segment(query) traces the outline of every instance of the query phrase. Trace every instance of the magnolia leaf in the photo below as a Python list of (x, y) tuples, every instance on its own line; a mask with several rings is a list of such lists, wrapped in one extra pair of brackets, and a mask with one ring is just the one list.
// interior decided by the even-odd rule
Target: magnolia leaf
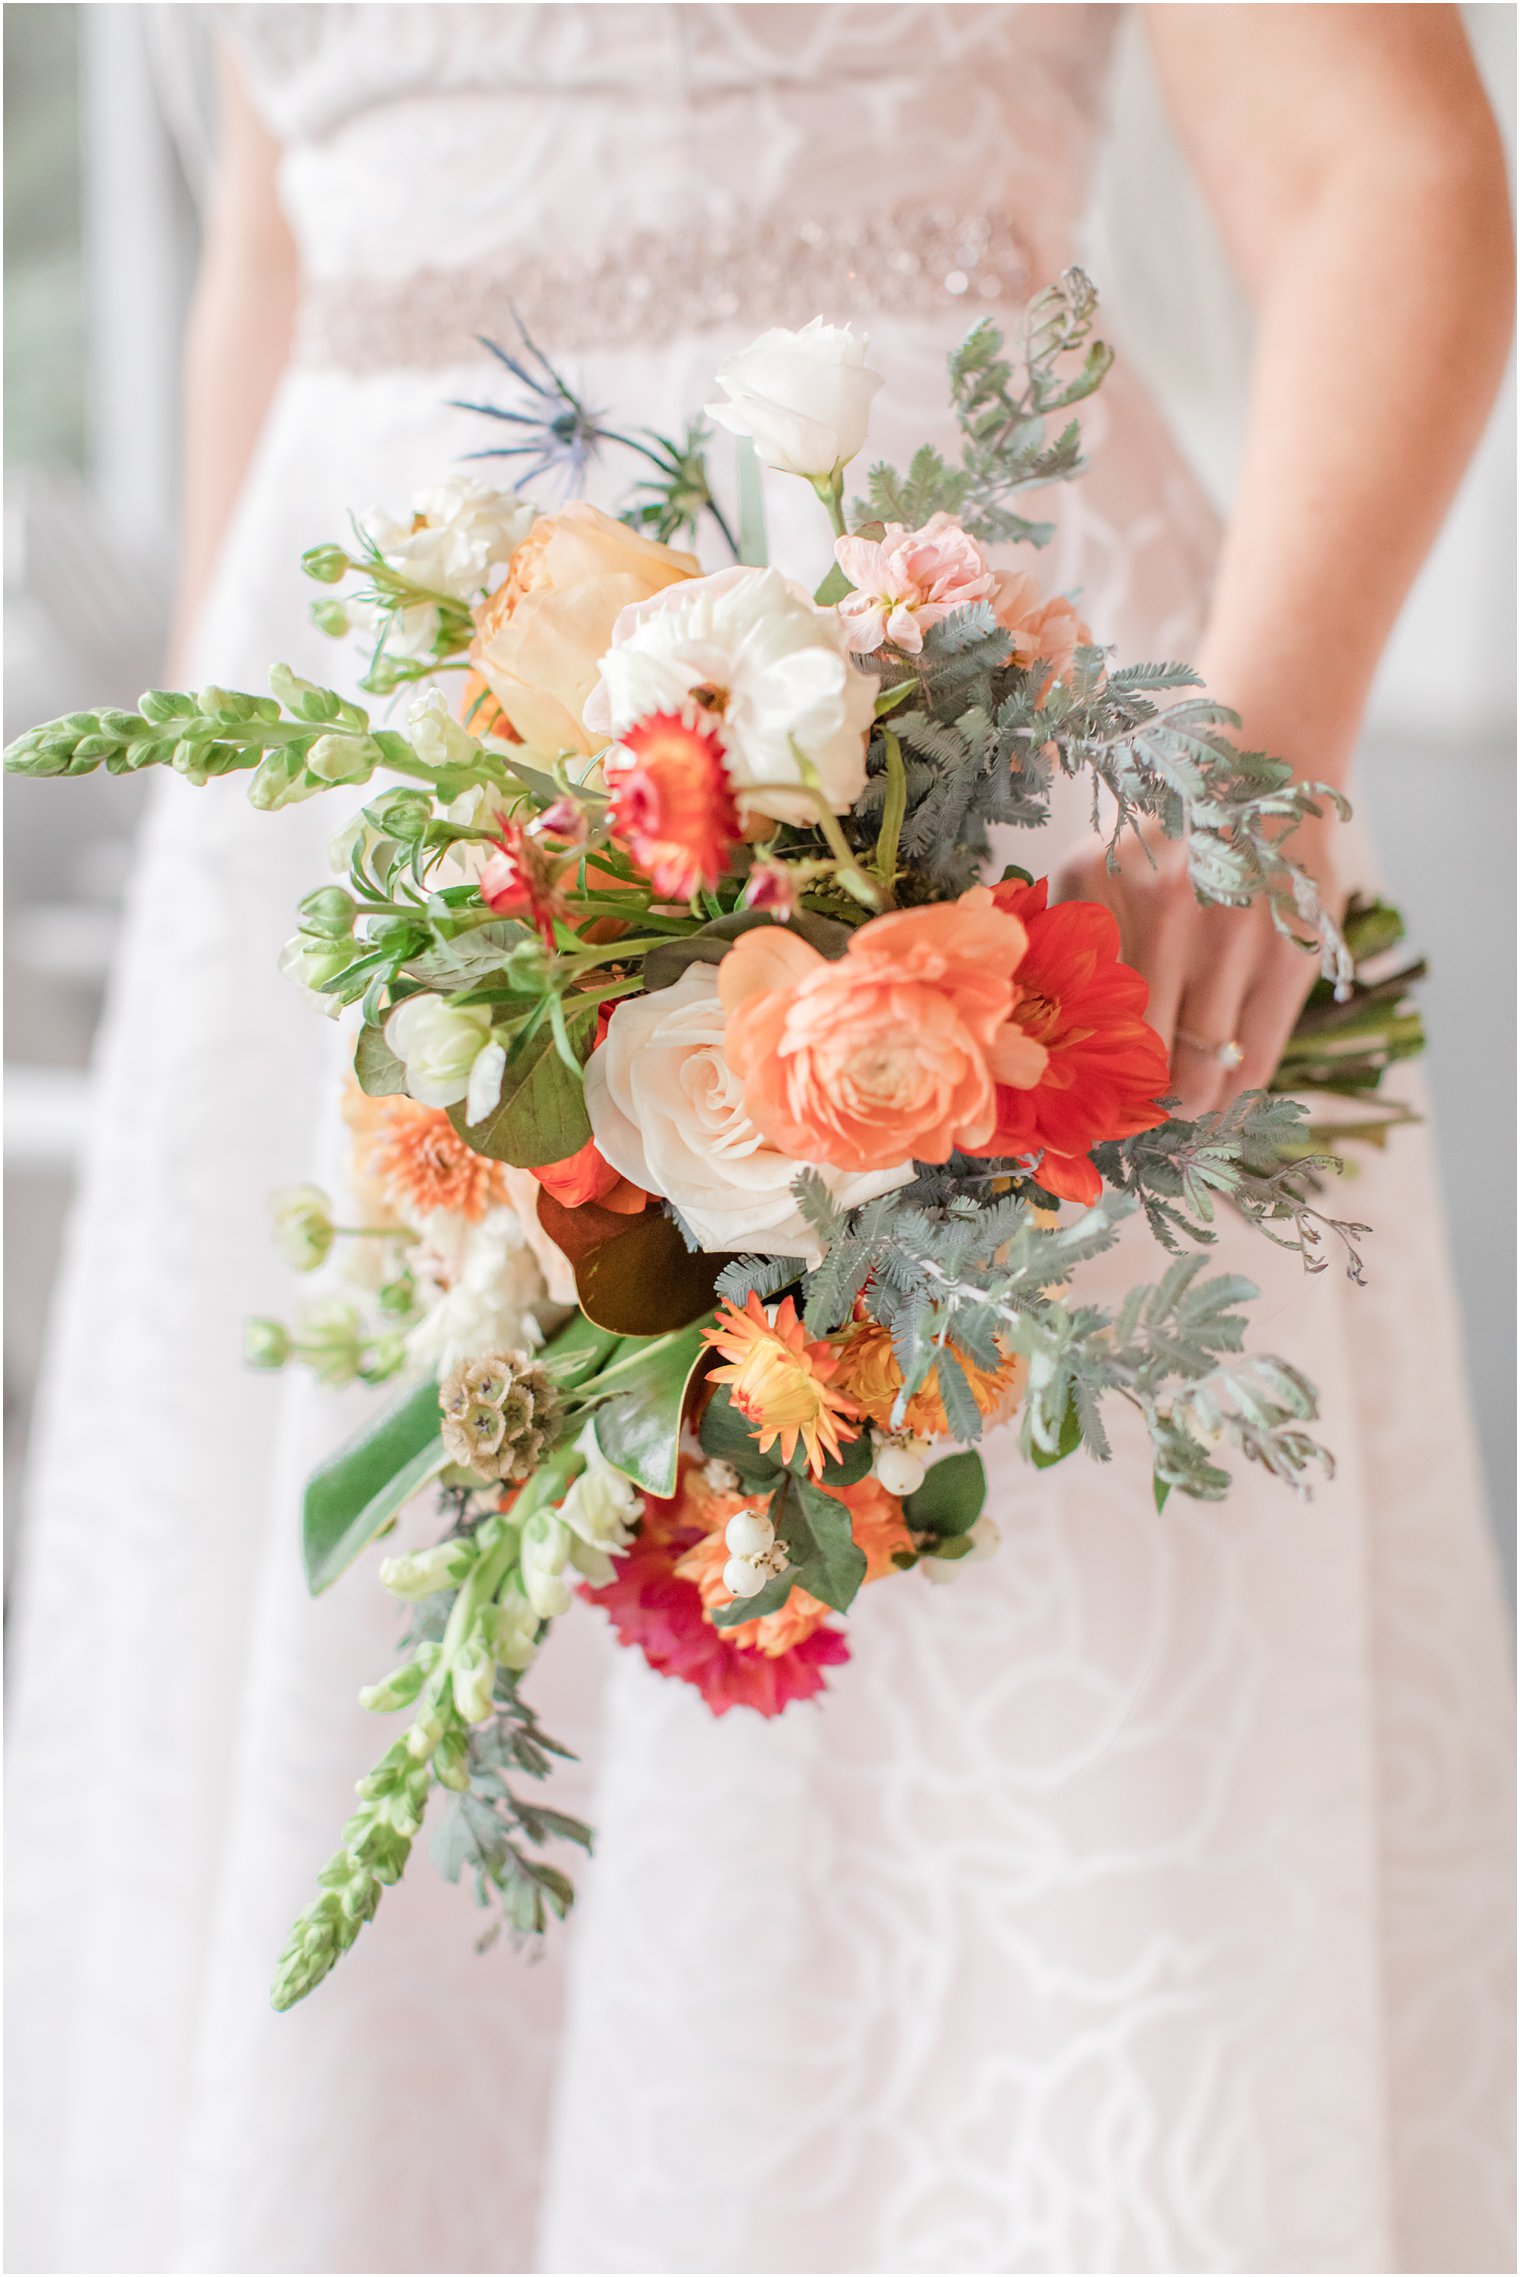
[[(475, 1152), (516, 1166), (533, 1167), (558, 1162), (578, 1152), (592, 1134), (581, 1077), (570, 1072), (557, 1051), (552, 1025), (546, 1019), (515, 1044), (504, 1071), (498, 1103), (479, 1123), (468, 1123), (462, 1103), (448, 1108), (452, 1126)], [(597, 1005), (589, 1000), (564, 1013), (571, 1044), (583, 1062), (590, 1054), (597, 1016)]]
[(967, 1534), (981, 1514), (985, 1502), (987, 1483), (983, 1459), (973, 1451), (963, 1451), (942, 1459), (929, 1469), (920, 1487), (904, 1499), (903, 1508), (908, 1525), (916, 1533), (928, 1533), (941, 1538)]
[(314, 1596), (329, 1587), (411, 1496), (444, 1467), (447, 1459), (440, 1435), (441, 1418), (436, 1383), (432, 1378), (404, 1388), (381, 1412), (313, 1473), (304, 1492), (302, 1511), (302, 1552), (308, 1586)]
[(728, 1253), (689, 1252), (676, 1225), (662, 1212), (651, 1210), (629, 1221), (627, 1230), (590, 1251), (576, 1266), (577, 1290), (582, 1310), (592, 1322), (625, 1336), (661, 1335), (699, 1321), (714, 1309), (716, 1277), (732, 1261)]
[(562, 1390), (574, 1390), (583, 1384), (614, 1356), (621, 1340), (613, 1333), (598, 1326), (578, 1312), (536, 1355), (537, 1361), (548, 1369)]
[(596, 1442), (606, 1460), (645, 1491), (664, 1498), (674, 1494), (685, 1401), (691, 1380), (706, 1351), (699, 1328), (692, 1326), (640, 1348), (626, 1344), (613, 1365), (591, 1382), (590, 1390), (596, 1394), (615, 1384), (619, 1395), (597, 1410), (594, 1421)]
[(385, 1039), (382, 1027), (366, 1022), (357, 1040), (354, 1057), (354, 1071), (361, 1090), (369, 1097), (382, 1097), (406, 1092), (406, 1071), (404, 1062), (391, 1050)]
[[(653, 992), (671, 986), (690, 965), (696, 962), (718, 964), (736, 939), (759, 926), (777, 922), (764, 912), (745, 908), (718, 918), (698, 931), (660, 944), (645, 956), (642, 975), (646, 991)], [(788, 921), (788, 927), (831, 961), (845, 954), (852, 928), (837, 921), (801, 912)]]

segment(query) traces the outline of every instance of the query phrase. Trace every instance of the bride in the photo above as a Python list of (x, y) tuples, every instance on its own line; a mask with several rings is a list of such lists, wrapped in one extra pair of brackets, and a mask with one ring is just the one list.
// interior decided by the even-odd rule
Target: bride
[[(94, 1145), (59, 1301), (19, 1620), (10, 1799), (10, 2267), (37, 2270), (1495, 2270), (1513, 2266), (1508, 2231), (1508, 1681), (1428, 1150), (1412, 1131), (1363, 1173), (1355, 1211), (1378, 1229), (1366, 1291), (1224, 1235), (1218, 1257), (1266, 1282), (1262, 1321), (1321, 1386), (1339, 1480), (1307, 1508), (1252, 1478), (1222, 1507), (1152, 1504), (1134, 1459), (1037, 1476), (990, 1450), (1001, 1551), (947, 1588), (873, 1591), (852, 1619), (853, 1665), (821, 1711), (718, 1723), (577, 1610), (544, 1658), (543, 1714), (582, 1754), (566, 1790), (601, 1830), (576, 1919), (540, 1967), (476, 1952), (464, 1895), (417, 1871), (313, 2002), (274, 2017), (269, 1970), (374, 1746), (354, 1692), (389, 1662), (394, 1615), (363, 1574), (313, 1608), (294, 1554), (299, 1479), (345, 1427), (344, 1397), (239, 1374), (240, 1317), (283, 1305), (262, 1196), (327, 1164), (342, 1042), (294, 1001), (275, 958), (333, 821), (170, 783), (152, 813), (104, 1047)], [(665, 430), (707, 395), (717, 362), (765, 324), (854, 319), (888, 375), (870, 441), (889, 458), (942, 422), (942, 359), (975, 314), (1016, 310), (1073, 255), (1118, 9), (1081, 6), (717, 6), (224, 6), (222, 154), (188, 356), (185, 679), (255, 686), (272, 656), (330, 680), (338, 653), (307, 625), (297, 554), (373, 502), (399, 507), (492, 433), (449, 400), (492, 388), (474, 333), (506, 334), (509, 301), (597, 404)], [(1257, 744), (1344, 781), (1377, 656), (1479, 432), (1509, 341), (1510, 249), (1499, 146), (1453, 8), (1156, 8), (1148, 30), (1174, 118), (1259, 313), (1249, 449), (1224, 546), (1155, 414), (1121, 371), (1090, 410), (1090, 476), (1062, 497), (1043, 570), (1127, 656), (1193, 656)], [(1064, 888), (1113, 900), (1190, 1113), (1269, 1072), (1310, 977), (1254, 914), (1198, 910), (1168, 855), (1105, 878), (1073, 817)], [(1306, 849), (1328, 882), (1373, 884), (1370, 852), (1327, 834)], [(778, 554), (811, 500), (770, 498)]]

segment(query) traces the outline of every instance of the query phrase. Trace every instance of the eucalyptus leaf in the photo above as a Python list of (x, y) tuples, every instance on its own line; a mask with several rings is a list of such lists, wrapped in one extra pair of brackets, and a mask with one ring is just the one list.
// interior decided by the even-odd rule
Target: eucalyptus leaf
[(366, 1022), (357, 1040), (354, 1057), (354, 1071), (361, 1090), (369, 1097), (383, 1097), (406, 1092), (406, 1066), (386, 1043), (382, 1027)]
[(729, 1463), (739, 1474), (741, 1486), (748, 1492), (761, 1492), (773, 1487), (781, 1476), (781, 1466), (773, 1453), (762, 1454), (751, 1426), (732, 1401), (726, 1387), (720, 1384), (713, 1389), (699, 1427), (699, 1441), (707, 1457)]
[(929, 1469), (920, 1487), (904, 1500), (903, 1509), (908, 1525), (916, 1533), (928, 1533), (942, 1538), (967, 1534), (981, 1514), (986, 1498), (987, 1480), (982, 1458), (973, 1451), (962, 1451), (942, 1459)]

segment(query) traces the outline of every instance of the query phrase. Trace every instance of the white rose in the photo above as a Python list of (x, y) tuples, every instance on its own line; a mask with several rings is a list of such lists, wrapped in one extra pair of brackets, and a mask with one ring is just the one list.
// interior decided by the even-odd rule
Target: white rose
[(871, 402), (883, 379), (864, 365), (870, 340), (846, 327), (829, 326), (819, 316), (800, 331), (772, 329), (722, 364), (715, 378), (729, 401), (706, 406), (708, 416), (734, 433), (753, 437), (760, 460), (778, 471), (825, 480), (859, 452), (866, 435)]
[(798, 753), (807, 761), (832, 812), (845, 813), (862, 794), (877, 682), (852, 664), (837, 612), (817, 607), (804, 589), (773, 569), (735, 567), (701, 579), (683, 581), (623, 610), (614, 623), (612, 646), (600, 661), (600, 679), (585, 707), (584, 723), (592, 733), (615, 738), (652, 711), (680, 711), (694, 690), (702, 689), (704, 714), (722, 737), (728, 771), (741, 807), (779, 820), (807, 821), (810, 804), (758, 786), (802, 782)]
[(534, 1347), (542, 1340), (535, 1310), (545, 1302), (544, 1281), (523, 1228), (513, 1209), (499, 1206), (461, 1235), (456, 1220), (438, 1229), (456, 1235), (444, 1256), (450, 1284), (406, 1337), (408, 1358), (417, 1365), (445, 1374), (449, 1369), (499, 1351)]
[[(624, 1176), (671, 1201), (705, 1250), (757, 1251), (818, 1260), (821, 1248), (791, 1194), (792, 1183), (805, 1166), (769, 1146), (745, 1111), (742, 1088), (723, 1052), (724, 1021), (715, 967), (694, 963), (670, 988), (618, 1004), (605, 1037), (586, 1067), (586, 1100), (598, 1149)], [(912, 1164), (856, 1175), (819, 1165), (820, 1174), (841, 1206), (851, 1208), (910, 1181)]]
[(491, 1046), (489, 1008), (481, 1006), (456, 1007), (437, 995), (425, 993), (408, 998), (390, 1013), (383, 1028), (388, 1047), (406, 1064), (408, 1092), (424, 1105), (444, 1108), (467, 1100), (476, 1059)]

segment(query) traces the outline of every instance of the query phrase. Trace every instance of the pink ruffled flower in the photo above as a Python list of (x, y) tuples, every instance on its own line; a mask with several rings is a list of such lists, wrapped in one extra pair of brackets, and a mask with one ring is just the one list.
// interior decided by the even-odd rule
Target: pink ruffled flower
[(1092, 645), (1092, 634), (1069, 597), (1058, 595), (1047, 601), (1033, 572), (1026, 570), (998, 572), (994, 580), (993, 605), (998, 621), (1012, 636), (1012, 660), (1023, 670), (1042, 658), (1051, 668), (1041, 685), (1037, 701), (1043, 702), (1052, 685), (1070, 672), (1078, 646)]
[(835, 558), (856, 589), (838, 604), (850, 650), (870, 654), (889, 641), (907, 653), (920, 653), (925, 631), (954, 611), (990, 594), (994, 575), (979, 546), (952, 516), (940, 511), (916, 532), (894, 522), (886, 525), (879, 541), (853, 534), (836, 539)]

